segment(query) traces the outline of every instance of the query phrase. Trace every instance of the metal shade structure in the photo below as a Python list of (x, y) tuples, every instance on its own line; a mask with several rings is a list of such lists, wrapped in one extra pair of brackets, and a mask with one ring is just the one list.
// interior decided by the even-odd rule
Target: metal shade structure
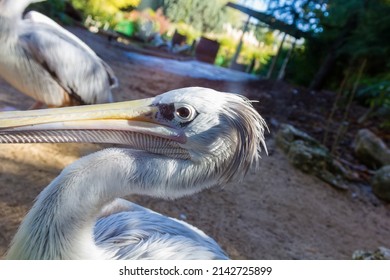
[(273, 16), (265, 13), (253, 10), (244, 6), (240, 5), (231, 2), (227, 2), (226, 6), (236, 9), (252, 17), (257, 19), (262, 22), (268, 25), (273, 29), (279, 30), (297, 39), (304, 38), (311, 36), (307, 33), (302, 31), (295, 27), (295, 26), (284, 23), (284, 22), (277, 19)]

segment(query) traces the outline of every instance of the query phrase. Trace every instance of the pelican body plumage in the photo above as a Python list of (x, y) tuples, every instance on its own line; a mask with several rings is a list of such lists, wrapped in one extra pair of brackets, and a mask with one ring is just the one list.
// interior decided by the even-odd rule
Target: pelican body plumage
[(224, 93), (205, 88), (192, 87), (174, 90), (152, 98), (118, 103), (14, 112), (0, 112), (0, 143), (83, 142), (125, 144), (126, 148), (109, 148), (83, 157), (67, 167), (41, 192), (32, 208), (23, 221), (11, 244), (7, 257), (13, 259), (227, 259), (228, 257), (216, 242), (200, 230), (182, 221), (167, 217), (120, 198), (133, 194), (172, 199), (190, 195), (211, 187), (242, 180), (252, 165), (257, 165), (264, 142), (265, 121), (246, 98), (236, 94)]
[(0, 76), (19, 91), (31, 97), (41, 104), (45, 104), (51, 107), (105, 103), (113, 101), (111, 89), (117, 86), (117, 80), (112, 69), (85, 44), (81, 40), (49, 18), (37, 12), (31, 11), (22, 19), (22, 13), (30, 3), (43, 1), (45, 0), (0, 0)]

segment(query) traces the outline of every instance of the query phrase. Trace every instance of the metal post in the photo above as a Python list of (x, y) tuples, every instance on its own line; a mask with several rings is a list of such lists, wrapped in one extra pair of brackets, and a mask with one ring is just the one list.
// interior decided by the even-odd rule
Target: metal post
[(295, 37), (293, 43), (286, 56), (284, 60), (280, 70), (279, 71), (278, 77), (277, 80), (283, 80), (285, 76), (285, 71), (288, 63), (291, 56), (292, 52), (294, 49), (296, 45), (296, 39)]
[(268, 79), (270, 79), (272, 75), (278, 59), (282, 50), (283, 45), (287, 34), (285, 32), (282, 39), (282, 40), (279, 47), (278, 51), (276, 55), (273, 59), (270, 67), (266, 77)]
[(247, 31), (251, 16), (248, 16), (248, 18), (243, 29), (243, 33), (242, 34), (238, 45), (235, 53), (232, 59), (230, 64), (230, 68), (233, 68), (236, 63), (242, 47), (244, 34), (247, 32), (245, 31)]

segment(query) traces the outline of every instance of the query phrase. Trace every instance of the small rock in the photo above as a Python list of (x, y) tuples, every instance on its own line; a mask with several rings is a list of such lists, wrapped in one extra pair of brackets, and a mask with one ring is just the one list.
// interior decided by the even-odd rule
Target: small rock
[(348, 173), (341, 163), (333, 159), (328, 149), (312, 137), (290, 125), (286, 124), (282, 124), (276, 135), (276, 144), (286, 153), (289, 160), (293, 166), (307, 173), (312, 174), (336, 188), (342, 190), (346, 190), (348, 189), (345, 183), (343, 182), (342, 177), (347, 177)]
[(187, 219), (187, 215), (183, 213), (182, 213), (179, 215), (179, 219), (182, 220), (186, 220)]
[(348, 187), (344, 182), (340, 175), (335, 175), (326, 170), (324, 170), (322, 171), (317, 173), (317, 177), (321, 179), (325, 182), (329, 184), (335, 188), (343, 191), (348, 190)]
[(380, 198), (386, 201), (390, 201), (390, 165), (387, 165), (376, 171), (372, 179), (371, 185), (372, 183), (373, 192)]
[(269, 122), (271, 126), (276, 127), (278, 127), (280, 123), (279, 122), (279, 121), (274, 118), (271, 118)]
[(287, 155), (291, 163), (296, 167), (307, 173), (312, 173), (316, 170), (325, 170), (328, 163), (329, 157), (328, 151), (320, 146), (311, 145), (301, 140), (297, 140), (292, 142), (288, 151)]
[(357, 250), (352, 254), (352, 259), (357, 260), (390, 260), (390, 249), (389, 249), (385, 247), (379, 247), (376, 251), (372, 252), (371, 251)]
[(378, 249), (380, 253), (384, 258), (384, 259), (389, 260), (390, 260), (390, 249), (385, 247), (379, 247), (379, 249)]
[(373, 253), (369, 251), (359, 250), (357, 250), (353, 252), (352, 257), (353, 260), (373, 260), (372, 255), (373, 257)]
[(276, 135), (276, 143), (284, 152), (288, 152), (288, 151), (290, 147), (291, 143), (297, 140), (303, 140), (304, 142), (308, 142), (314, 144), (320, 144), (314, 138), (310, 136), (306, 133), (297, 129), (291, 125), (287, 124), (281, 124), (277, 134)]
[(376, 169), (382, 166), (386, 165), (390, 165), (390, 150), (383, 141), (368, 129), (362, 129), (358, 131), (355, 141), (354, 147), (356, 156), (358, 157), (361, 162), (372, 168)]

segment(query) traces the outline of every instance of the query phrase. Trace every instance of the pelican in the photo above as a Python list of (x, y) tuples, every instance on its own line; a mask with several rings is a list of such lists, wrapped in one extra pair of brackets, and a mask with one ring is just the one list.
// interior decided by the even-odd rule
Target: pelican
[(84, 43), (74, 35), (66, 30), (49, 18), (37, 12), (28, 12), (22, 20), (22, 13), (30, 3), (45, 1), (46, 0), (0, 0), (0, 76), (19, 91), (31, 97), (37, 101), (33, 108), (38, 108), (45, 104), (50, 107), (58, 107), (113, 102), (111, 89), (117, 86), (117, 80), (112, 69), (101, 59)]
[(205, 88), (192, 87), (173, 90), (150, 99), (96, 105), (0, 113), (0, 143), (73, 142), (85, 142), (123, 144), (125, 148), (109, 148), (83, 157), (67, 167), (39, 194), (34, 205), (22, 222), (11, 244), (6, 257), (12, 259), (224, 259), (229, 258), (215, 241), (200, 230), (184, 222), (167, 217), (122, 199), (123, 196), (136, 194), (168, 199), (172, 199), (190, 195), (211, 187), (243, 179), (250, 167), (258, 164), (262, 148), (266, 149), (264, 138), (265, 122), (247, 99), (239, 95), (220, 92)]

